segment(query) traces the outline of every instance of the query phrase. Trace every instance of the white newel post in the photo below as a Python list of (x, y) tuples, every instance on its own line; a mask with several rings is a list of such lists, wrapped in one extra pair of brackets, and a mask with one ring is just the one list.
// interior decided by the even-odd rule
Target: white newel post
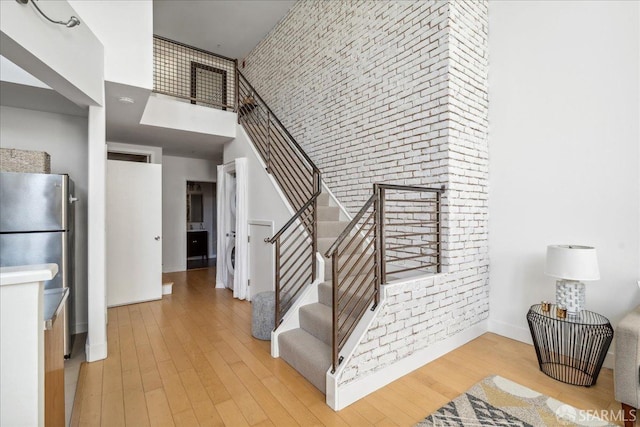
[(58, 273), (58, 266), (54, 264), (0, 268), (0, 426), (44, 426), (44, 315), (43, 311), (44, 289), (43, 282), (51, 279)]

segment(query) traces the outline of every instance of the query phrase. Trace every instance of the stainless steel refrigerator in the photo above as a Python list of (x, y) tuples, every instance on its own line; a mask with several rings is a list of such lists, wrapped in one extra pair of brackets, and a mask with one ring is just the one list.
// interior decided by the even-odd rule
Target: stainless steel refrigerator
[(0, 266), (13, 266), (50, 263), (58, 264), (59, 272), (52, 280), (45, 282), (45, 289), (59, 288), (64, 287), (69, 288), (69, 297), (63, 311), (64, 331), (64, 354), (66, 358), (71, 355), (70, 325), (73, 321), (73, 316), (74, 242), (74, 202), (76, 201), (73, 182), (67, 175), (1, 172), (0, 177)]

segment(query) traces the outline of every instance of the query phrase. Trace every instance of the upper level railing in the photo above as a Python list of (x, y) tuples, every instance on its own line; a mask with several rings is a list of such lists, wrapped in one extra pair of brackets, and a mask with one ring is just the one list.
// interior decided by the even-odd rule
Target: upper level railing
[(237, 97), (236, 70), (237, 60), (229, 58), (158, 36), (154, 34), (153, 43), (153, 62), (154, 92), (187, 100), (194, 104), (230, 111), (235, 111), (235, 102)]
[(374, 193), (324, 255), (332, 259), (333, 310), (332, 325), (333, 340), (332, 351), (332, 373), (342, 361), (340, 352), (367, 309), (376, 307), (379, 302), (381, 285), (413, 271), (437, 273), (441, 271), (441, 198), (444, 188), (434, 188), (381, 184), (374, 184)]
[(276, 305), (276, 327), (279, 325), (284, 315), (296, 300), (304, 286), (316, 279), (316, 268), (315, 255), (317, 251), (317, 198), (320, 193), (321, 177), (319, 170), (239, 70), (237, 74), (238, 98), (237, 102), (239, 122), (243, 125), (266, 164), (266, 169), (274, 178), (296, 213), (268, 242), (275, 243), (276, 275), (275, 279)]

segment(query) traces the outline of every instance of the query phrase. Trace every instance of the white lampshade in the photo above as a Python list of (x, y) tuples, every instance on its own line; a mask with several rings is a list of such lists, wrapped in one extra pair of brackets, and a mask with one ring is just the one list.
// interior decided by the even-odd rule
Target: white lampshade
[(549, 245), (547, 248), (545, 274), (558, 278), (568, 280), (596, 280), (600, 279), (596, 250), (594, 247), (574, 245)]

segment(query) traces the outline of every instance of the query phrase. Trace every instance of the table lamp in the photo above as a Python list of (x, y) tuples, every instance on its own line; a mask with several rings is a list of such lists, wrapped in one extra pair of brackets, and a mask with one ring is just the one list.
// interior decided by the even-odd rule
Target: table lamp
[(585, 307), (586, 292), (584, 283), (580, 282), (600, 279), (596, 250), (594, 247), (575, 245), (549, 245), (547, 248), (545, 274), (560, 279), (556, 283), (556, 305), (566, 307), (568, 315), (578, 315)]

